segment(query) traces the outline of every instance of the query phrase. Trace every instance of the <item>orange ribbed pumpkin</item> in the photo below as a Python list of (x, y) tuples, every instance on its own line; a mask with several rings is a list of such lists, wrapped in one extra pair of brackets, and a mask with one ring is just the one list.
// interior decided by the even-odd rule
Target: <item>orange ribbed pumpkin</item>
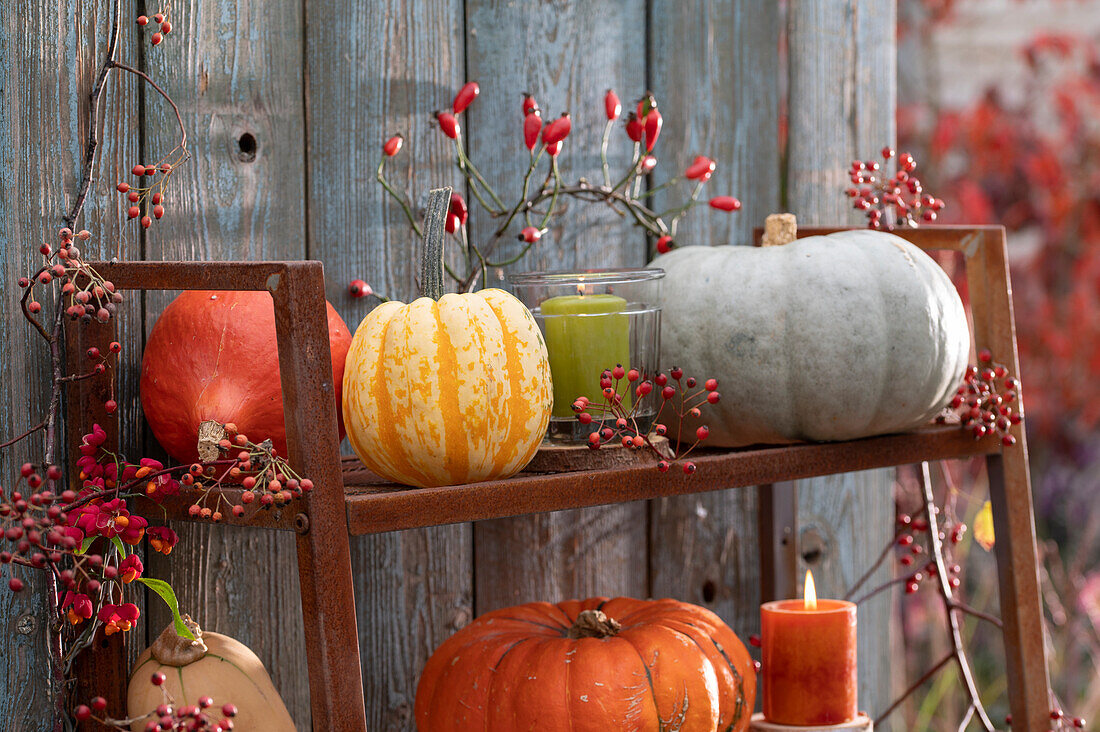
[(414, 714), (420, 732), (506, 732), (535, 729), (580, 732), (740, 732), (748, 728), (755, 697), (756, 680), (752, 659), (733, 631), (714, 613), (701, 607), (669, 599), (650, 601), (625, 598), (596, 598), (552, 604), (541, 601), (486, 613), (445, 641), (427, 662), (418, 687)]
[[(142, 406), (153, 433), (164, 449), (176, 460), (184, 463), (196, 461), (199, 423), (208, 420), (235, 424), (240, 432), (257, 441), (270, 438), (282, 456), (287, 453), (273, 302), (268, 292), (248, 291), (233, 292), (190, 291), (180, 294), (159, 316), (144, 351), (140, 388)], [(332, 374), (338, 417), (345, 360), (352, 336), (331, 304), (327, 305)]]

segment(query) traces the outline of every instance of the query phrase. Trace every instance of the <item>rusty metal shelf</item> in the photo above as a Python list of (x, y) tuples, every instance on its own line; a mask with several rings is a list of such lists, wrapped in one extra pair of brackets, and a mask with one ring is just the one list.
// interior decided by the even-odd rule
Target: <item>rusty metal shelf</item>
[[(999, 454), (1002, 448), (995, 438), (976, 440), (955, 425), (929, 426), (913, 432), (838, 443), (807, 443), (728, 450), (712, 449), (696, 453), (697, 474), (689, 476), (677, 471), (662, 474), (649, 463), (582, 471), (576, 470), (525, 472), (508, 479), (434, 488), (416, 488), (390, 483), (370, 472), (356, 458), (343, 458), (342, 471), (349, 532), (353, 535), (377, 533), (721, 490), (913, 463)], [(281, 508), (264, 510), (252, 506), (239, 520), (227, 514), (226, 523), (289, 530), (302, 530), (298, 501)], [(194, 490), (182, 492), (165, 506), (168, 520), (193, 520), (186, 511), (199, 495)]]
[[(511, 479), (420, 490), (386, 483), (353, 460), (340, 460), (334, 392), (328, 370), (311, 366), (329, 363), (323, 272), (319, 262), (142, 262), (96, 264), (99, 271), (123, 290), (207, 289), (268, 291), (273, 299), (290, 460), (317, 485), (308, 497), (265, 511), (252, 504), (238, 520), (221, 504), (225, 523), (295, 531), (314, 728), (341, 732), (365, 729), (349, 534), (368, 534), (759, 485), (760, 556), (765, 595), (793, 572), (780, 547), (792, 533), (794, 493), (785, 481), (903, 464), (980, 456), (986, 460), (997, 541), (996, 549), (1011, 711), (1025, 729), (1046, 729), (1049, 697), (1026, 442), (1022, 423), (1012, 429), (1018, 445), (1004, 452), (996, 439), (974, 440), (956, 426), (930, 426), (911, 433), (852, 441), (703, 451), (694, 459), (700, 469), (694, 476), (660, 472), (648, 464), (616, 465), (593, 470), (554, 469), (554, 459)], [(964, 260), (975, 340), (995, 353), (1018, 373), (1005, 233), (1002, 227), (930, 227), (897, 232), (915, 245)], [(71, 401), (81, 418), (69, 421), (76, 429), (95, 420), (108, 426), (110, 444), (115, 444), (114, 424), (102, 409), (106, 396), (84, 382), (75, 385)], [(106, 660), (94, 674), (125, 690), (127, 654), (118, 634), (108, 642), (114, 653), (95, 655)], [(200, 495), (190, 489), (169, 500), (162, 508), (139, 507), (144, 516), (188, 521), (188, 508)], [(79, 355), (92, 345), (105, 349), (111, 329), (75, 327), (69, 330), (67, 352)], [(802, 229), (800, 236), (823, 234), (837, 229)], [(80, 441), (78, 432), (69, 435), (70, 442)]]

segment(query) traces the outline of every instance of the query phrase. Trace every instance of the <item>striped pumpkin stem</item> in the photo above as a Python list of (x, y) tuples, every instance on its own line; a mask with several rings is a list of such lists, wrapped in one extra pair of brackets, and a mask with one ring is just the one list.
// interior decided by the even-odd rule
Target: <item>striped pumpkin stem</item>
[(449, 209), (452, 191), (451, 186), (430, 190), (424, 221), (424, 234), (420, 251), (420, 270), (419, 285), (422, 296), (438, 300), (445, 294), (443, 248), (446, 231), (446, 218)]

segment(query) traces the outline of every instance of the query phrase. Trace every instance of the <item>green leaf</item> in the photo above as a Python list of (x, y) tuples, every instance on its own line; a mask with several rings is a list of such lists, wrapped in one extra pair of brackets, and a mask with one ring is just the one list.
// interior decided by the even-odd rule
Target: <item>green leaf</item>
[(81, 555), (85, 554), (97, 537), (93, 536), (89, 537), (85, 537), (79, 549), (75, 552), (77, 555)]
[(123, 542), (116, 536), (110, 537), (112, 542), (120, 554), (121, 558), (124, 559), (127, 557), (127, 551)]
[(194, 636), (183, 622), (179, 612), (177, 599), (173, 589), (170, 584), (162, 580), (150, 578), (141, 578), (137, 580), (142, 583), (158, 594), (165, 602), (172, 612), (174, 624), (176, 632), (179, 636), (194, 640)]

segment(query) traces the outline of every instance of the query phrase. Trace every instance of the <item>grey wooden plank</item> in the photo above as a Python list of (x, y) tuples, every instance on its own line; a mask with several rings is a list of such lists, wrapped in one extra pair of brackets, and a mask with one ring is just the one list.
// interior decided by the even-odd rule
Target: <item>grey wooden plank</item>
[[(751, 231), (779, 206), (778, 94), (779, 7), (765, 0), (652, 0), (650, 10), (650, 78), (661, 107), (667, 110), (660, 144), (677, 167), (663, 171), (665, 176), (681, 175), (683, 166), (700, 153), (715, 159), (718, 167), (702, 196), (732, 194), (739, 197), (744, 208), (733, 216), (703, 208), (691, 212), (678, 230), (677, 242), (682, 245), (751, 244)], [(674, 498), (653, 502), (650, 514), (650, 587), (653, 596), (672, 596), (703, 605), (719, 614), (744, 638), (759, 630), (759, 585), (757, 493), (755, 489)], [(691, 190), (686, 187), (658, 197), (658, 211), (682, 204)]]
[[(307, 4), (306, 64), (307, 76), (309, 256), (325, 261), (327, 294), (353, 330), (376, 300), (349, 298), (346, 283), (360, 277), (380, 292), (407, 302), (415, 297), (415, 240), (398, 206), (385, 196), (374, 178), (384, 140), (400, 130), (407, 138), (403, 151), (388, 166), (387, 175), (396, 186), (411, 188), (414, 202), (434, 186), (461, 184), (452, 164), (449, 143), (437, 129), (431, 111), (447, 107), (461, 84), (464, 52), (463, 9), (461, 0), (380, 0), (369, 3), (347, 3), (340, 0), (310, 0)], [(432, 651), (472, 616), (472, 544), (469, 524), (351, 539), (368, 730), (413, 730), (412, 709), (420, 670)]]
[[(585, 3), (515, 3), (502, 0), (467, 0), (467, 66), (469, 78), (482, 84), (481, 97), (468, 114), (470, 145), (476, 163), (507, 202), (518, 200), (527, 157), (523, 142), (519, 91), (534, 93), (547, 121), (568, 110), (573, 116), (573, 130), (561, 155), (561, 169), (566, 182), (584, 176), (600, 180), (599, 143), (606, 120), (602, 99), (607, 87), (615, 87), (627, 106), (645, 91), (645, 64), (639, 51), (644, 45), (646, 16), (644, 0), (597, 0)], [(648, 592), (644, 557), (646, 505), (638, 503), (485, 522), (475, 524), (475, 604), (478, 614), (497, 607), (534, 599), (554, 601), (593, 595), (644, 595)], [(645, 260), (644, 236), (606, 209), (567, 200), (547, 235), (526, 259), (511, 268), (516, 271), (641, 265)], [(623, 171), (629, 165), (631, 146), (622, 129), (615, 129), (610, 148), (611, 170)], [(484, 242), (491, 223), (479, 212), (471, 215), (471, 235)], [(501, 253), (515, 253), (518, 243), (513, 239)], [(502, 272), (493, 272), (489, 284), (499, 283)]]
[[(173, 3), (174, 32), (159, 46), (145, 49), (150, 73), (172, 90), (190, 134), (191, 161), (177, 172), (166, 197), (166, 217), (149, 231), (146, 248), (147, 259), (295, 259), (305, 257), (304, 161), (301, 35), (304, 29), (301, 3), (270, 3), (247, 0)], [(263, 661), (300, 728), (310, 728), (310, 717), (294, 536), (255, 529), (234, 530), (195, 524), (176, 524), (182, 542), (168, 559), (154, 554), (150, 563), (154, 574), (171, 582), (179, 595), (181, 608), (195, 616), (203, 627), (231, 635), (252, 648)], [(173, 146), (178, 138), (173, 114), (157, 97), (147, 93), (145, 155), (154, 160)], [(149, 293), (146, 298), (148, 329), (175, 293)], [(151, 603), (151, 632), (157, 632), (169, 619), (162, 605)]]
[[(893, 0), (804, 0), (788, 7), (789, 86), (788, 207), (806, 225), (843, 222), (861, 223), (841, 193), (847, 182), (846, 171), (851, 160), (877, 157), (882, 146), (895, 142), (896, 69), (895, 42), (896, 9)], [(859, 475), (800, 482), (799, 519), (803, 543), (815, 544), (815, 532), (828, 530), (821, 556), (809, 551), (824, 572), (820, 590), (827, 596), (839, 596), (873, 562), (891, 535), (893, 527), (893, 470), (882, 470)], [(860, 705), (874, 713), (890, 703), (892, 665), (881, 649), (890, 647), (891, 597), (883, 596), (860, 609)], [(874, 585), (892, 576), (893, 568), (885, 565), (871, 581)]]
[[(53, 239), (76, 188), (86, 132), (87, 97), (97, 53), (104, 52), (111, 3), (107, 0), (70, 0), (61, 6), (41, 0), (21, 0), (0, 5), (0, 199), (0, 272), (7, 315), (0, 321), (0, 341), (6, 345), (0, 372), (0, 441), (19, 433), (42, 417), (49, 393), (48, 357), (40, 338), (24, 324), (15, 304), (21, 293), (12, 283), (41, 261), (37, 245)], [(29, 588), (19, 595), (0, 591), (0, 730), (35, 730), (51, 728), (45, 620), (48, 616), (41, 572), (21, 573)], [(110, 80), (101, 126), (102, 138), (95, 175), (100, 184), (92, 190), (79, 226), (88, 228), (96, 237), (83, 248), (90, 253), (108, 251), (130, 257), (139, 251), (137, 236), (120, 239), (120, 203), (109, 182), (134, 155), (138, 146), (137, 100), (132, 79)], [(0, 451), (0, 474), (10, 480), (22, 462), (42, 460), (42, 439), (36, 436), (16, 448)], [(133, 437), (136, 381), (123, 369), (118, 395), (124, 437)], [(123, 328), (120, 339), (132, 355), (141, 332), (139, 311), (136, 318)], [(133, 632), (141, 645), (142, 629)], [(2, 573), (5, 586), (10, 568)]]

